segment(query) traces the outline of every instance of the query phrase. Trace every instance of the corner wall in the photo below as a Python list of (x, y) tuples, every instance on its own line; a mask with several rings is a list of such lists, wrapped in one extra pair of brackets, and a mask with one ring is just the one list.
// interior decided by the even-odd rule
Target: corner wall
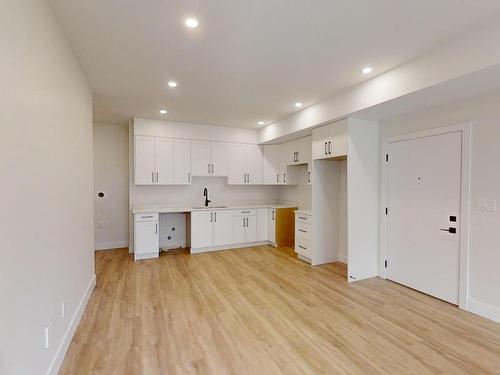
[[(2, 208), (0, 215), (0, 306), (0, 375), (56, 374), (95, 282), (93, 245), (92, 162), (92, 96), (85, 78), (67, 42), (62, 33), (47, 1), (31, 0), (2, 0), (0, 4), (0, 43), (2, 54), (0, 61), (0, 122), (1, 126), (0, 147), (0, 204)], [(49, 347), (45, 349), (45, 330), (49, 326)], [(65, 317), (62, 316), (62, 302), (65, 302)]]

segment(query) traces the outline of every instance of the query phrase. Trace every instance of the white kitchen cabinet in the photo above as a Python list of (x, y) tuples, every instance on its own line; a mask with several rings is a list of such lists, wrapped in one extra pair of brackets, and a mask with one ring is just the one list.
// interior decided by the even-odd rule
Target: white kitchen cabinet
[(173, 168), (173, 184), (191, 184), (191, 159), (190, 140), (186, 139), (173, 139), (173, 161), (174, 159)]
[(256, 218), (257, 222), (256, 241), (268, 241), (269, 239), (269, 209), (267, 208), (258, 208)]
[(249, 243), (257, 241), (257, 211), (254, 209), (243, 210), (235, 210), (234, 215), (234, 229), (235, 243)]
[(263, 145), (263, 184), (268, 185), (275, 185), (279, 184), (280, 162), (280, 145)]
[(286, 149), (288, 153), (287, 160), (287, 165), (295, 165), (306, 164), (308, 161), (308, 154), (309, 154), (311, 138), (309, 137), (303, 137), (290, 142), (287, 142)]
[(173, 148), (173, 138), (145, 136), (135, 136), (134, 147), (134, 181), (136, 185), (166, 185), (173, 184), (174, 167)]
[(213, 246), (213, 211), (206, 211), (201, 211), (191, 212), (191, 248), (203, 248)]
[(310, 212), (305, 212), (295, 211), (295, 252), (298, 254), (299, 258), (311, 264), (312, 250), (312, 232), (313, 228), (312, 223), (312, 216)]
[(156, 184), (162, 185), (166, 185), (173, 184), (173, 168), (174, 164), (173, 157), (173, 142), (172, 138), (155, 137), (155, 156), (156, 178)]
[(262, 151), (261, 146), (248, 144), (229, 144), (229, 169), (228, 184), (262, 184)]
[(314, 160), (331, 158), (335, 158), (347, 156), (348, 147), (347, 128), (347, 120), (343, 120), (336, 122), (313, 129), (312, 140), (312, 156)]
[(219, 246), (228, 245), (235, 242), (234, 241), (233, 225), (234, 219), (234, 210), (217, 210), (213, 212), (213, 246)]
[(271, 244), (275, 244), (276, 242), (276, 210), (274, 209), (269, 209), (269, 213), (268, 224), (269, 228), (268, 233), (269, 240)]
[(134, 215), (134, 259), (137, 260), (155, 258), (159, 256), (159, 215), (155, 212), (150, 214), (138, 214)]
[(134, 146), (134, 181), (136, 185), (147, 185), (154, 184), (156, 176), (155, 163), (155, 138), (150, 136), (136, 136)]
[(280, 146), (280, 153), (279, 176), (279, 184), (284, 185), (293, 185), (297, 184), (297, 174), (295, 168), (288, 168), (291, 153), (290, 152), (290, 143), (289, 142), (278, 145)]
[(194, 140), (191, 143), (191, 170), (192, 176), (228, 176), (228, 163), (227, 159), (228, 155), (228, 143)]

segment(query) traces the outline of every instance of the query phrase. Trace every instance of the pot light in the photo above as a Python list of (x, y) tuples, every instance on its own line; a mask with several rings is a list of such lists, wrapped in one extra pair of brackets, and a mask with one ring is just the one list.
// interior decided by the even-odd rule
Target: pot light
[(169, 87), (173, 88), (177, 87), (177, 82), (173, 81), (169, 81), (168, 84)]
[(158, 112), (160, 112), (160, 114), (167, 114), (167, 110), (166, 109), (162, 109)]
[(366, 75), (367, 74), (371, 73), (373, 69), (372, 67), (368, 66), (367, 66), (362, 69), (362, 73)]
[(185, 21), (185, 25), (190, 28), (194, 28), (198, 27), (199, 23), (199, 21), (197, 19), (193, 18), (187, 18)]
[(259, 120), (258, 125), (263, 125), (266, 123), (264, 121), (260, 121)]
[(302, 107), (303, 103), (301, 102), (297, 102), (294, 104), (296, 108), (298, 108)]

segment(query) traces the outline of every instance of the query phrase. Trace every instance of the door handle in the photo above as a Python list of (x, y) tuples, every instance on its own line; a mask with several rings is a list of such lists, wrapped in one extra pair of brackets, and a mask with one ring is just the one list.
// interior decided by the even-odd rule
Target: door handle
[(456, 228), (450, 227), (448, 228), (447, 229), (445, 228), (439, 230), (444, 231), (451, 233), (452, 234), (456, 234)]

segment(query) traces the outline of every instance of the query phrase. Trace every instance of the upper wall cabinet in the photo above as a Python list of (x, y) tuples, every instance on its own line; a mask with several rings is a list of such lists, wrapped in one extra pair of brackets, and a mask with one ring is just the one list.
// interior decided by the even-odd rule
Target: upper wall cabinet
[(147, 136), (135, 136), (134, 149), (134, 181), (136, 185), (157, 185), (188, 184), (191, 182), (190, 169), (189, 140)]
[(193, 176), (228, 176), (228, 143), (194, 140), (191, 143), (191, 172)]
[(288, 150), (287, 165), (294, 165), (305, 164), (309, 162), (309, 158), (311, 138), (309, 137), (305, 137), (289, 142), (288, 143)]
[(275, 185), (280, 184), (280, 145), (263, 145), (263, 184), (270, 185)]
[(134, 150), (135, 154), (134, 161), (134, 180), (136, 185), (173, 184), (173, 143), (171, 138), (156, 137), (148, 136), (135, 136)]
[(347, 156), (348, 147), (347, 128), (347, 120), (342, 120), (337, 122), (322, 126), (313, 130), (312, 139), (312, 156), (314, 160), (322, 159), (343, 157)]
[(230, 144), (229, 149), (229, 169), (228, 184), (263, 184), (263, 174), (262, 153), (261, 146), (257, 145), (243, 144)]

